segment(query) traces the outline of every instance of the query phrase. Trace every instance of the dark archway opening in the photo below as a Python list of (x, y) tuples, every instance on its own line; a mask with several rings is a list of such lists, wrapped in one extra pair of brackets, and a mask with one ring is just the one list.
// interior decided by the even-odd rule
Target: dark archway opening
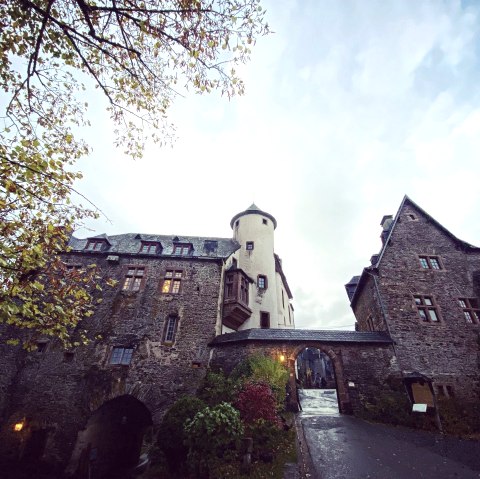
[(298, 353), (295, 363), (295, 369), (298, 397), (303, 412), (318, 415), (335, 415), (339, 413), (339, 408), (336, 377), (333, 363), (329, 356), (324, 352), (317, 348), (305, 348)]
[(92, 414), (82, 435), (82, 446), (76, 478), (104, 479), (129, 477), (129, 473), (139, 464), (144, 435), (152, 424), (151, 414), (144, 404), (132, 396), (124, 395), (109, 401), (104, 404)]

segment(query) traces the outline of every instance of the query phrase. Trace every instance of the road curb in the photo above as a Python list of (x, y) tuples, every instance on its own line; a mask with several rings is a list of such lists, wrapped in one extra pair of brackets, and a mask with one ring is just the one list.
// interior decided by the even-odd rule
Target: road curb
[(300, 415), (298, 412), (295, 416), (295, 424), (297, 439), (297, 444), (298, 466), (300, 477), (302, 479), (321, 479), (316, 477), (312, 459), (311, 458), (309, 447), (305, 437), (303, 425)]

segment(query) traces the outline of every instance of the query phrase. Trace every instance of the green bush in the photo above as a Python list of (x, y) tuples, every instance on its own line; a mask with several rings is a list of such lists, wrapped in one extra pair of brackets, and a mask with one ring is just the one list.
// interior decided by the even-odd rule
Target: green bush
[(238, 385), (236, 381), (232, 378), (226, 377), (222, 370), (215, 372), (216, 371), (209, 370), (206, 375), (197, 393), (197, 397), (204, 401), (210, 407), (215, 406), (223, 402), (233, 403), (235, 399)]
[(440, 416), (443, 428), (445, 433), (457, 436), (468, 437), (477, 437), (480, 433), (480, 403), (470, 403), (460, 402), (454, 398), (441, 398), (438, 402)]
[(276, 446), (285, 434), (283, 430), (279, 428), (276, 423), (263, 419), (259, 419), (245, 426), (245, 435), (253, 438), (253, 457), (255, 460), (259, 459), (270, 463), (274, 458), (277, 452), (276, 450)]
[(238, 446), (238, 442), (243, 433), (243, 427), (240, 417), (240, 413), (230, 404), (226, 403), (222, 403), (213, 407), (207, 407), (195, 415), (193, 419), (187, 421), (184, 428), (186, 436), (186, 443), (189, 447), (188, 459), (189, 463), (195, 474), (195, 477), (208, 477), (218, 463), (220, 457), (227, 461), (231, 456), (235, 457)]
[(268, 356), (260, 355), (252, 355), (240, 363), (234, 370), (231, 375), (231, 379), (243, 382), (248, 380), (256, 382), (260, 382), (268, 384), (275, 396), (278, 410), (284, 409), (286, 394), (286, 386), (288, 379), (288, 371), (285, 366), (281, 363)]
[(157, 438), (158, 447), (164, 453), (170, 470), (175, 471), (180, 469), (185, 465), (187, 460), (188, 448), (185, 444), (186, 438), (184, 427), (186, 421), (193, 418), (199, 411), (203, 410), (206, 406), (205, 402), (195, 397), (189, 396), (184, 396), (177, 401), (166, 413), (160, 426)]

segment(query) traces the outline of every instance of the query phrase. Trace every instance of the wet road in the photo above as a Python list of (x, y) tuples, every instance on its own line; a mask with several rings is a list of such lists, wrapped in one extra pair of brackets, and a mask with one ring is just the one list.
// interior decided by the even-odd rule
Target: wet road
[(311, 477), (322, 479), (480, 479), (480, 442), (461, 440), (453, 438), (443, 438), (439, 435), (407, 429), (369, 423), (353, 417), (338, 414), (335, 391), (331, 393), (326, 390), (304, 390), (299, 393), (303, 410), (299, 417), (311, 460)]

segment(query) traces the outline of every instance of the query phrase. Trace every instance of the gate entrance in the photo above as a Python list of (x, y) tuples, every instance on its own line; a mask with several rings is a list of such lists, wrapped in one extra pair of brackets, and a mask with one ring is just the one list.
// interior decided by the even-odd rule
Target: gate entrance
[(337, 391), (337, 385), (334, 368), (331, 360), (326, 353), (317, 348), (307, 347), (298, 353), (295, 363), (295, 371), (298, 399), (301, 408), (304, 414), (323, 415), (338, 415), (339, 409)]
[(151, 414), (144, 404), (132, 396), (124, 395), (105, 403), (92, 414), (84, 431), (80, 432), (76, 450), (81, 454), (78, 459), (77, 474), (76, 478), (103, 479), (130, 477), (130, 472), (138, 465), (145, 433), (152, 424)]

